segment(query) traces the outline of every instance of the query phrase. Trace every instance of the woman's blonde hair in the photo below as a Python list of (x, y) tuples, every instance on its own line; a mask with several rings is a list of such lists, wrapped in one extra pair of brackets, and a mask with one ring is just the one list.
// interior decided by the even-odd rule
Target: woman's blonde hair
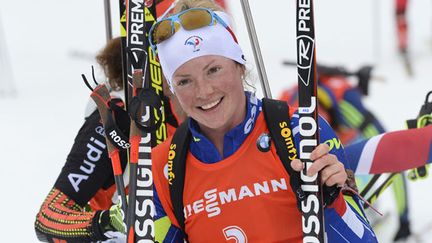
[(210, 9), (214, 11), (225, 11), (224, 9), (212, 0), (180, 0), (175, 6), (173, 12), (176, 13), (192, 8), (206, 8)]

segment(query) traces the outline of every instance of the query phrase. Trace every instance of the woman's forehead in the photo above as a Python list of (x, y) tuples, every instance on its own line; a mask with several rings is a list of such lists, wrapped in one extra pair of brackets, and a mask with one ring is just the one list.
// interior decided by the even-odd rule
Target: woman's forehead
[(197, 71), (201, 71), (207, 69), (209, 66), (210, 68), (212, 64), (224, 65), (228, 66), (231, 65), (235, 65), (234, 61), (228, 58), (222, 56), (214, 55), (205, 55), (207, 56), (202, 56), (194, 58), (188, 61), (183, 64), (176, 70), (175, 75), (177, 75), (184, 72)]

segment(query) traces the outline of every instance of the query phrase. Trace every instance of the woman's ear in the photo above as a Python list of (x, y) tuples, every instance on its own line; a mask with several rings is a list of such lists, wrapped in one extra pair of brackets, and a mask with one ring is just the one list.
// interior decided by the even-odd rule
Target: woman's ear
[(239, 69), (240, 67), (241, 71), (241, 75), (243, 81), (245, 78), (246, 73), (246, 69), (245, 65), (237, 63)]

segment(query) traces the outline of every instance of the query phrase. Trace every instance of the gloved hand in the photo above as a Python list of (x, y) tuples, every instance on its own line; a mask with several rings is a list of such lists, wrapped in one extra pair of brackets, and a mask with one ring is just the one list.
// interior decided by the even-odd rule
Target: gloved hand
[(99, 217), (99, 226), (102, 232), (109, 238), (113, 238), (113, 232), (120, 232), (124, 234), (126, 233), (126, 225), (124, 222), (125, 214), (122, 210), (121, 207), (121, 203), (119, 204), (115, 204), (108, 210), (106, 210), (102, 211)]

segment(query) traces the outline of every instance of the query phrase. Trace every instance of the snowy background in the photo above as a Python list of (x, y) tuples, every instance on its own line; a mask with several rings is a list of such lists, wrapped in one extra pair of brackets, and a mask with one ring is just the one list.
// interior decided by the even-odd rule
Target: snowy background
[[(33, 1), (28, 0), (18, 1), (0, 0), (0, 163), (0, 183), (2, 191), (0, 202), (0, 230), (3, 242), (37, 242), (33, 227), (35, 216), (44, 198), (50, 190), (64, 163), (77, 132), (83, 121), (84, 109), (88, 100), (89, 92), (80, 78), (81, 72), (90, 75), (90, 66), (95, 63), (93, 56), (105, 44), (103, 1), (86, 1), (82, 0), (68, 1), (55, 0)], [(378, 117), (388, 130), (403, 129), (405, 120), (416, 116), (427, 91), (432, 90), (432, 3), (428, 0), (412, 0), (408, 12), (410, 29), (409, 40), (415, 76), (408, 78), (396, 50), (393, 0), (327, 0), (315, 2), (315, 11), (317, 50), (317, 61), (326, 64), (344, 65), (350, 70), (356, 70), (363, 64), (375, 64), (374, 74), (384, 78), (384, 82), (372, 82), (370, 96), (365, 99), (366, 104)], [(274, 0), (270, 1), (254, 1), (250, 3), (273, 96), (277, 97), (283, 88), (291, 86), (297, 82), (295, 69), (282, 66), (281, 62), (286, 59), (295, 60), (295, 1)], [(430, 231), (419, 235), (425, 242), (431, 242), (432, 230), (431, 190), (432, 182), (430, 178), (419, 182), (409, 184), (411, 218), (414, 232)], [(254, 71), (252, 55), (239, 1), (228, 0), (230, 11), (234, 14), (236, 25), (235, 30), (248, 59), (250, 68)], [(388, 222), (377, 230), (381, 242), (389, 242), (395, 230), (395, 209), (391, 193), (383, 195), (381, 206), (382, 211), (391, 215)], [(117, 1), (112, 1), (113, 19), (118, 19)], [(113, 26), (116, 36), (118, 32), (118, 24), (115, 20)], [(102, 81), (103, 77), (99, 69), (97, 75)], [(255, 86), (260, 89), (258, 81)]]

